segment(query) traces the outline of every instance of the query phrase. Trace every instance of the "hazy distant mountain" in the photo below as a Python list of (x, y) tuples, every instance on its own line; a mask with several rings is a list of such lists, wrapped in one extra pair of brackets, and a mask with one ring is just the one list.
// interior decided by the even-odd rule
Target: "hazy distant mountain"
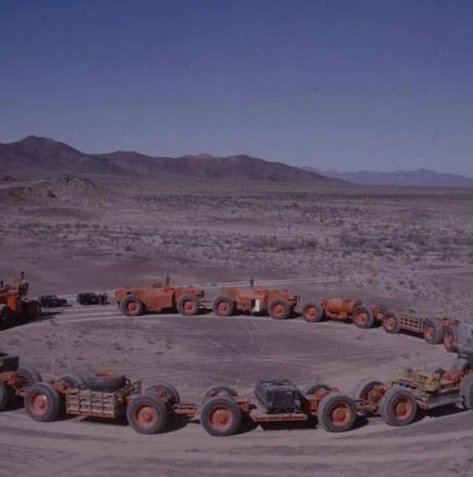
[(307, 171), (316, 172), (331, 177), (357, 184), (364, 185), (393, 186), (448, 187), (473, 187), (473, 179), (462, 175), (446, 173), (442, 173), (427, 169), (421, 169), (409, 171), (386, 172), (366, 171), (346, 172), (326, 171), (328, 170), (321, 171), (308, 167), (302, 168)]
[(217, 157), (206, 155), (175, 157), (153, 157), (133, 152), (118, 151), (106, 154), (86, 154), (63, 143), (52, 139), (34, 136), (29, 136), (19, 141), (0, 145), (0, 169), (3, 174), (14, 178), (37, 177), (75, 173), (100, 174), (126, 176), (141, 176), (167, 178), (180, 178), (239, 180), (252, 180), (276, 182), (290, 181), (309, 183), (315, 182), (332, 183), (342, 183), (338, 180), (326, 177), (318, 173), (276, 162), (271, 162), (246, 155), (240, 155), (224, 157)]

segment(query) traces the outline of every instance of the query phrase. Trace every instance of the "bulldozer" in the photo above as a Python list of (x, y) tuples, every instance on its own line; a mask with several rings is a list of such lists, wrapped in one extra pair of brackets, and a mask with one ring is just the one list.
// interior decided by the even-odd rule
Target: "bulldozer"
[(0, 329), (5, 329), (10, 327), (17, 323), (34, 321), (41, 316), (41, 307), (39, 301), (28, 298), (29, 283), (26, 279), (24, 272), (21, 272), (19, 280), (12, 285), (4, 283), (4, 281), (0, 279)]

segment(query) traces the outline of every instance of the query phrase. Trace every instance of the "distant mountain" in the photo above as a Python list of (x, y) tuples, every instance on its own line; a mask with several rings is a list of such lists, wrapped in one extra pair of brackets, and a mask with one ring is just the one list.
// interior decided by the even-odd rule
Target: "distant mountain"
[(326, 177), (318, 173), (276, 162), (271, 162), (246, 155), (240, 155), (224, 157), (216, 157), (208, 155), (190, 155), (179, 157), (153, 157), (133, 152), (119, 151), (106, 154), (86, 154), (64, 143), (47, 138), (35, 136), (29, 136), (19, 141), (0, 145), (0, 170), (2, 174), (17, 178), (31, 178), (49, 176), (59, 176), (73, 173), (157, 177), (163, 179), (173, 178), (238, 180), (251, 180), (275, 182), (294, 182), (309, 183), (318, 182), (339, 184), (344, 182)]
[(299, 168), (282, 163), (268, 161), (246, 155), (240, 155), (221, 157), (202, 154), (198, 155), (189, 155), (178, 157), (153, 157), (131, 152), (118, 151), (113, 153), (94, 155), (94, 157), (104, 159), (134, 174), (139, 174), (172, 177), (191, 177), (205, 179), (250, 180), (276, 182), (289, 181), (312, 182), (316, 181), (329, 182), (340, 182), (311, 171), (304, 171)]
[(334, 178), (361, 185), (394, 186), (439, 187), (464, 187), (466, 188), (473, 187), (473, 179), (462, 175), (446, 173), (442, 173), (427, 169), (421, 169), (408, 171), (386, 172), (367, 171), (345, 172), (340, 172), (324, 170), (323, 171), (308, 167), (304, 167), (303, 170), (322, 174), (325, 176)]
[(75, 149), (66, 144), (47, 138), (35, 136), (29, 136), (19, 141), (0, 145), (0, 168), (3, 174), (8, 174), (14, 177), (27, 177), (50, 174), (60, 174), (76, 172), (87, 173), (116, 174), (123, 174), (122, 170), (110, 162), (94, 158)]

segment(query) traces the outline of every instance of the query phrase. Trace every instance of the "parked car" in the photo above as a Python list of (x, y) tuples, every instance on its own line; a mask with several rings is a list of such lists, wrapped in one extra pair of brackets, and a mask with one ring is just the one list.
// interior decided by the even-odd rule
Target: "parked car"
[(106, 293), (100, 294), (95, 293), (91, 292), (85, 292), (77, 295), (76, 301), (81, 305), (104, 305), (108, 303), (108, 297)]
[(39, 297), (39, 302), (41, 307), (44, 308), (63, 307), (68, 305), (68, 303), (66, 299), (62, 298), (60, 298), (56, 295), (43, 295)]

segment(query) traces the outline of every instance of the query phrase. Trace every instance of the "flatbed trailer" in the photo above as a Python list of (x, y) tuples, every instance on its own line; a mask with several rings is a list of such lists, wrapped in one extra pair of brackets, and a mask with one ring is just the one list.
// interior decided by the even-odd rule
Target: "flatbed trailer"
[(440, 407), (462, 404), (465, 409), (473, 410), (473, 352), (461, 352), (453, 361), (449, 369), (436, 368), (418, 369), (407, 368), (394, 373), (391, 380), (387, 384), (381, 381), (368, 379), (359, 383), (353, 394), (354, 401), (368, 403), (372, 415), (380, 415), (387, 424), (394, 426), (405, 426), (413, 422), (419, 410), (428, 411)]
[[(301, 422), (315, 420), (328, 432), (345, 432), (353, 428), (359, 411), (369, 412), (369, 404), (362, 401), (356, 403), (350, 396), (340, 393), (339, 389), (321, 384), (310, 386), (304, 393), (287, 380), (275, 380), (260, 382), (266, 389), (271, 391), (274, 401), (271, 405), (258, 399), (241, 398), (233, 388), (226, 386), (212, 386), (205, 394), (200, 403), (189, 403), (181, 402), (179, 393), (171, 384), (159, 383), (149, 387), (143, 393), (141, 381), (131, 381), (123, 375), (115, 375), (111, 373), (99, 373), (94, 376), (95, 384), (92, 389), (86, 379), (71, 375), (64, 376), (55, 381), (36, 383), (27, 390), (24, 400), (25, 411), (33, 419), (41, 422), (57, 420), (61, 415), (91, 417), (109, 420), (124, 418), (135, 431), (142, 434), (155, 434), (163, 432), (171, 419), (178, 418), (199, 422), (209, 435), (216, 436), (228, 436), (238, 432), (243, 421), (250, 421), (257, 424)], [(106, 386), (107, 378), (116, 382), (116, 386)]]
[(411, 310), (388, 310), (377, 315), (376, 319), (381, 322), (382, 326), (386, 332), (394, 334), (404, 331), (414, 334), (422, 336), (427, 343), (432, 344), (440, 344), (444, 342), (447, 331), (449, 327), (456, 326), (462, 322), (460, 320), (451, 318), (428, 318), (418, 314)]

